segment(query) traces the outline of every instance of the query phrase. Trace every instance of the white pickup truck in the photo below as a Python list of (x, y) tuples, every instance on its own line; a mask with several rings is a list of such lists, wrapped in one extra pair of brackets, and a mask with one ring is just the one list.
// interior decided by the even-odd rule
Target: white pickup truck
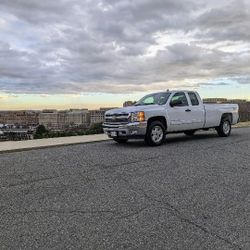
[(237, 104), (203, 104), (203, 103), (198, 93), (194, 91), (167, 91), (147, 95), (140, 100), (133, 106), (108, 110), (105, 114), (105, 120), (103, 124), (103, 129), (105, 133), (119, 143), (125, 143), (128, 139), (143, 138), (148, 145), (153, 146), (161, 145), (165, 140), (166, 134), (184, 132), (186, 135), (191, 136), (199, 129), (207, 130), (211, 128), (215, 128), (219, 136), (226, 137), (230, 135), (231, 131), (231, 125), (236, 124), (239, 120), (239, 116), (238, 112), (239, 108)]

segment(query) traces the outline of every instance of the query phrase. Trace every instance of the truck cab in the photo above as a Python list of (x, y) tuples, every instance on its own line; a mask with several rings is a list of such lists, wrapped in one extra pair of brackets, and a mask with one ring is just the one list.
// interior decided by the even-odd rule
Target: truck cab
[(168, 132), (181, 131), (200, 128), (204, 126), (205, 118), (205, 112), (202, 101), (198, 93), (190, 91), (180, 91), (178, 92), (172, 93), (166, 105), (168, 126)]

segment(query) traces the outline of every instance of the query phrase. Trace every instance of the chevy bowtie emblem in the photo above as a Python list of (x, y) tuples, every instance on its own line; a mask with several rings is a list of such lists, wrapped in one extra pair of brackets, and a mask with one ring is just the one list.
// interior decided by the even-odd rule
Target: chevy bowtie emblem
[(116, 116), (112, 116), (112, 120), (115, 120), (116, 118)]

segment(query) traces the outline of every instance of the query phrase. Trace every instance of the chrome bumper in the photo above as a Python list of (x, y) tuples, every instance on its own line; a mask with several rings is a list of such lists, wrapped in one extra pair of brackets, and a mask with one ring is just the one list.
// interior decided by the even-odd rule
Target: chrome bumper
[(120, 137), (129, 138), (144, 137), (146, 133), (147, 126), (147, 122), (133, 122), (135, 123), (119, 124), (115, 125), (113, 124), (103, 123), (103, 130), (105, 134), (112, 138)]

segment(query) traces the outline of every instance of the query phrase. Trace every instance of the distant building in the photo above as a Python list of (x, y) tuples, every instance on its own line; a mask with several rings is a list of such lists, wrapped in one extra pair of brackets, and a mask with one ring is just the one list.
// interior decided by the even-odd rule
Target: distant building
[(239, 104), (239, 108), (240, 120), (243, 121), (250, 121), (250, 102), (248, 101), (244, 102), (238, 103)]
[(113, 109), (117, 109), (119, 107), (101, 107), (100, 110), (103, 111), (107, 111)]
[(39, 112), (33, 111), (0, 111), (0, 124), (5, 124), (23, 126), (34, 126), (38, 125), (38, 118)]
[(123, 103), (123, 107), (132, 106), (137, 102), (133, 101), (126, 101)]
[(77, 110), (73, 109), (68, 111), (52, 111), (44, 110), (40, 113), (39, 118), (39, 124), (44, 126), (49, 129), (59, 130), (71, 127), (80, 127), (80, 126), (84, 127), (88, 127), (90, 123), (90, 115), (87, 109), (86, 109), (81, 110), (79, 109)]
[(58, 111), (55, 109), (45, 109), (43, 110), (42, 111), (42, 112), (47, 113), (54, 113)]
[(228, 101), (226, 98), (206, 98), (202, 100), (204, 101), (202, 102), (207, 103), (224, 103)]
[(96, 110), (92, 110), (88, 111), (90, 112), (90, 126), (91, 124), (100, 123), (104, 121), (105, 112), (111, 109), (114, 109), (118, 107), (101, 107), (100, 109)]
[(68, 126), (82, 126), (86, 127), (89, 126), (90, 122), (90, 115), (88, 111), (89, 110), (71, 110), (70, 112), (66, 112), (65, 119), (65, 124)]
[(104, 121), (104, 117), (106, 110), (102, 110), (98, 109), (100, 110), (92, 110), (88, 111), (90, 112), (90, 124), (99, 123), (103, 122)]
[(47, 110), (43, 110), (39, 115), (39, 125), (44, 125), (46, 128), (51, 129), (59, 129), (59, 125), (58, 112), (56, 111)]
[(241, 103), (245, 103), (248, 101), (244, 99), (229, 99), (228, 98), (227, 103), (237, 103), (237, 104)]

